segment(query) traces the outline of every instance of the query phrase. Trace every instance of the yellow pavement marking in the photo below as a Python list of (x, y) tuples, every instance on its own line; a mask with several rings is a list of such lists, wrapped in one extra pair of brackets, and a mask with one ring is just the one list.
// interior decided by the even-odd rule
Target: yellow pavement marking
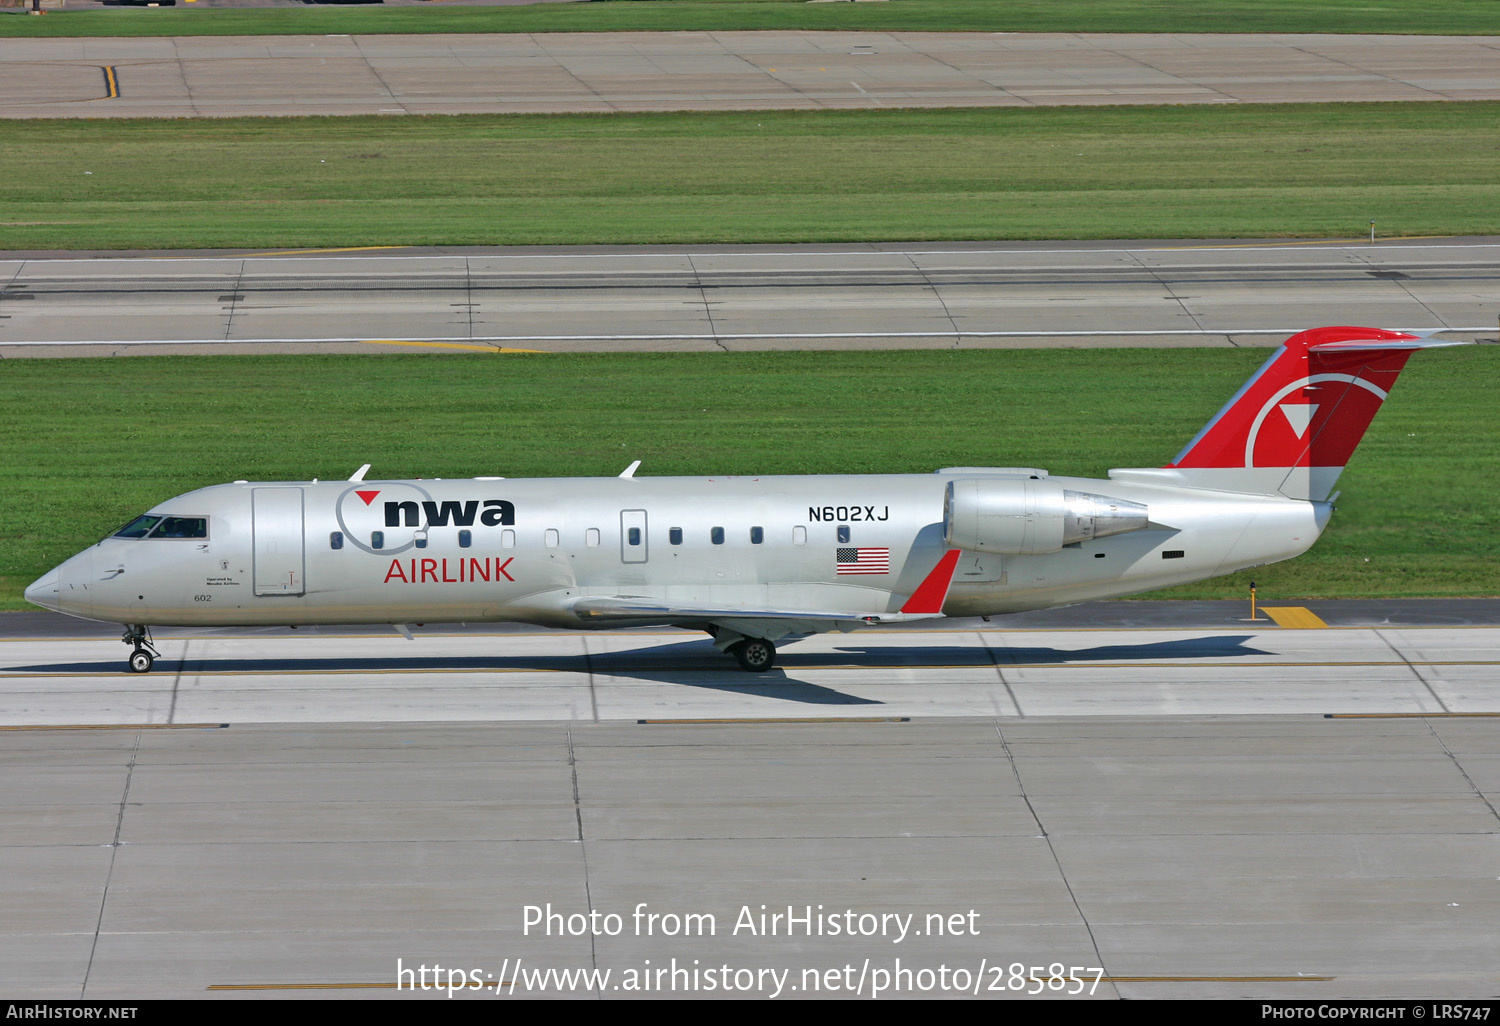
[[(1210, 250), (1243, 248), (1255, 249), (1297, 246), (1345, 246), (1353, 244), (1370, 245), (1369, 237), (1365, 236), (1356, 238), (1303, 240), (1279, 242), (1272, 241), (1268, 242), (1233, 244), (1207, 244), (1201, 245), (1148, 247), (1154, 251)], [(1421, 235), (1417, 236), (1383, 236), (1374, 244), (1378, 247), (1379, 243), (1431, 239), (1456, 238), (1451, 235)]]
[(62, 730), (135, 730), (158, 729), (172, 730), (177, 729), (224, 729), (230, 725), (223, 723), (204, 723), (182, 724), (153, 723), (151, 724), (83, 724), (61, 725), (16, 725), (0, 726), (0, 731), (39, 731)]
[[(1179, 982), (1233, 982), (1237, 983), (1260, 982), (1329, 982), (1338, 978), (1331, 976), (1311, 976), (1300, 975), (1296, 976), (1104, 976), (1098, 982), (1124, 983)], [(1032, 981), (1040, 979), (1031, 976)], [(1087, 982), (1089, 978), (1082, 977)]]
[(798, 718), (784, 717), (782, 718), (687, 718), (665, 719), (639, 719), (635, 722), (639, 725), (707, 725), (730, 724), (735, 725), (758, 724), (836, 724), (859, 723), (910, 723), (910, 717), (878, 717), (860, 718), (852, 717)]
[[(331, 982), (327, 983), (272, 983), (229, 985), (225, 984), (213, 984), (206, 987), (207, 991), (259, 991), (282, 990), (345, 990), (349, 989), (446, 990), (445, 986), (438, 984), (418, 986), (409, 984), (403, 987), (399, 982)], [(512, 986), (513, 981), (491, 981), (476, 985), (466, 981), (453, 988), (457, 990), (493, 989)]]
[(1328, 626), (1323, 620), (1306, 607), (1269, 607), (1261, 606), (1261, 611), (1268, 615), (1279, 627), (1301, 629), (1324, 628)]
[(1356, 719), (1401, 718), (1425, 719), (1434, 718), (1489, 718), (1500, 717), (1500, 712), (1436, 712), (1402, 713), (1347, 713), (1325, 714), (1324, 719)]
[(450, 348), (481, 351), (496, 353), (540, 353), (544, 351), (474, 344), (420, 341), (386, 340), (359, 340), (367, 344), (399, 345), (404, 346)]
[(392, 245), (375, 245), (369, 246), (316, 249), (308, 249), (260, 252), (240, 254), (245, 257), (255, 257), (350, 252), (394, 249), (399, 248), (411, 248), (406, 246)]

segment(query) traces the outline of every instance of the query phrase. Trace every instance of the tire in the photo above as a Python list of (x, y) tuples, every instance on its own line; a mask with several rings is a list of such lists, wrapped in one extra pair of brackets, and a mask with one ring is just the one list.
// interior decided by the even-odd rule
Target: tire
[(765, 673), (772, 669), (775, 662), (776, 650), (774, 644), (768, 640), (752, 638), (736, 644), (731, 650), (743, 669), (752, 673)]
[(151, 671), (154, 659), (150, 652), (143, 649), (132, 653), (129, 658), (128, 665), (131, 672), (144, 673)]

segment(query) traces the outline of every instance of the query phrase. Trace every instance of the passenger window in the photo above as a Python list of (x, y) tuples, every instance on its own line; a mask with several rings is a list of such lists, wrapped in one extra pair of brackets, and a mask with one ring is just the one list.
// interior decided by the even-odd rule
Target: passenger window
[(724, 543), (724, 528), (717, 526), (712, 528), (710, 533), (711, 537), (711, 543), (715, 545), (720, 545)]
[(807, 532), (805, 526), (798, 525), (793, 527), (793, 541), (794, 545), (806, 545)]
[(416, 548), (421, 549), (425, 549), (428, 544), (428, 536), (424, 533), (418, 533), (414, 539)]
[(669, 529), (669, 543), (674, 546), (682, 544), (683, 536), (683, 529), (679, 527), (673, 527)]
[(510, 549), (515, 547), (515, 533), (513, 529), (504, 529), (501, 535), (501, 547), (504, 549)]
[(458, 543), (460, 548), (467, 548), (471, 547), (472, 541), (472, 531), (465, 529), (458, 532)]
[(342, 549), (344, 540), (342, 531), (335, 531), (330, 534), (329, 540), (330, 542), (330, 548), (334, 550), (338, 550)]
[(842, 544), (850, 542), (850, 529), (848, 525), (838, 525), (837, 530), (837, 541)]
[(600, 531), (596, 528), (591, 528), (586, 530), (585, 541), (586, 546), (591, 547), (598, 547), (600, 543)]
[(558, 547), (560, 542), (559, 537), (559, 533), (557, 529), (546, 529), (545, 534), (545, 545), (549, 548), (554, 548)]
[(752, 544), (758, 545), (763, 543), (763, 528), (758, 526), (750, 527), (750, 540)]
[(383, 548), (384, 542), (384, 535), (383, 531), (373, 531), (371, 535), (371, 548), (378, 550)]

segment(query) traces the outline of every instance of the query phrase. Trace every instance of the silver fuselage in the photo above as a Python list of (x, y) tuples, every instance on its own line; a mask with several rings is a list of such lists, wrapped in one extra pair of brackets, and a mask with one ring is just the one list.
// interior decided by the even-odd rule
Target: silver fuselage
[[(998, 614), (1142, 592), (1297, 556), (1316, 540), (1331, 512), (1327, 503), (1190, 487), (1162, 471), (1115, 471), (1108, 480), (1050, 478), (1043, 472), (955, 469), (928, 475), (671, 478), (500, 479), (225, 484), (192, 491), (157, 505), (151, 514), (208, 520), (200, 537), (109, 537), (74, 556), (27, 590), (27, 599), (71, 615), (126, 624), (213, 625), (515, 621), (562, 627), (611, 627), (708, 619), (670, 615), (615, 618), (591, 600), (619, 600), (671, 609), (896, 614), (953, 545), (950, 483), (972, 482), (1001, 491), (1037, 481), (1146, 510), (1127, 532), (1060, 545), (1053, 551), (962, 551), (940, 610), (949, 617)], [(1030, 532), (1029, 507), (1012, 516)]]

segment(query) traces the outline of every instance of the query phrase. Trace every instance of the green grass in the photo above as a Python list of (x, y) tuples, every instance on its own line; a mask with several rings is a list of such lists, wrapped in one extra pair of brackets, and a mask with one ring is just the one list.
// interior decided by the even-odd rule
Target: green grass
[(1496, 103), (1356, 104), (810, 112), (0, 122), (0, 179), (6, 183), (0, 249), (273, 248), (377, 245), (658, 243), (1079, 238), (1335, 237), (1361, 235), (1373, 218), (1384, 235), (1485, 234), (1500, 231), (1500, 104)]
[[(0, 366), (0, 608), (22, 608), (21, 590), (40, 573), (152, 505), (191, 488), (231, 480), (339, 479), (369, 461), (372, 478), (613, 475), (639, 457), (643, 475), (928, 472), (944, 465), (1035, 465), (1059, 474), (1102, 476), (1111, 466), (1158, 466), (1170, 459), (1263, 360), (1261, 350), (1035, 350), (1023, 351), (477, 356), (336, 356), (6, 360)], [(1500, 461), (1500, 365), (1493, 347), (1421, 353), (1413, 362), (1346, 472), (1334, 524), (1312, 552), (1297, 560), (1172, 592), (1179, 596), (1239, 597), (1253, 575), (1265, 602), (1302, 597), (1495, 595), (1500, 536), (1494, 529), (1493, 469)]]
[(1493, 34), (1500, 30), (1500, 6), (1490, 0), (1205, 0), (891, 0), (885, 3), (808, 3), (784, 0), (610, 0), (606, 2), (514, 7), (331, 8), (269, 9), (198, 9), (186, 4), (170, 9), (133, 9), (53, 12), (39, 19), (11, 11), (0, 17), (0, 37), (395, 33), (741, 30), (1096, 32), (1232, 32)]

